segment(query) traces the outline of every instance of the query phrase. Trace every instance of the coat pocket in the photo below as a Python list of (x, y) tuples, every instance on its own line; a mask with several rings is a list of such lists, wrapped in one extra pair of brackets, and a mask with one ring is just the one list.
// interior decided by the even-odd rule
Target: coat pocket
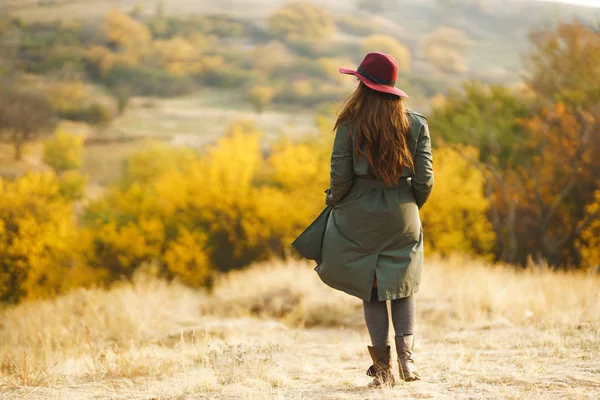
[(331, 217), (332, 225), (336, 232), (338, 236), (346, 242), (354, 247), (361, 248), (360, 244), (346, 236), (342, 231), (336, 221), (336, 217), (335, 216), (336, 214), (335, 209), (331, 212)]

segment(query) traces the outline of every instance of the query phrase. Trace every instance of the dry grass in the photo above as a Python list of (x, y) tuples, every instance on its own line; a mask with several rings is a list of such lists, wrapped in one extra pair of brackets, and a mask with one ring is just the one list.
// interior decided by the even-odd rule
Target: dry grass
[(128, 135), (170, 137), (176, 143), (185, 143), (194, 147), (200, 147), (221, 137), (226, 128), (234, 122), (241, 120), (253, 120), (256, 124), (257, 128), (264, 132), (267, 139), (275, 138), (283, 132), (291, 136), (313, 131), (316, 127), (313, 110), (290, 107), (275, 104), (261, 114), (257, 114), (246, 100), (243, 93), (239, 90), (209, 89), (205, 88), (196, 94), (183, 97), (166, 99), (148, 98), (133, 98), (124, 114), (115, 121), (112, 128), (118, 132), (123, 132)]
[(418, 295), (416, 359), (424, 374), (424, 380), (387, 390), (372, 391), (364, 388), (369, 379), (364, 373), (369, 364), (367, 352), (368, 336), (363, 324), (360, 301), (323, 285), (309, 263), (268, 263), (222, 277), (211, 295), (143, 276), (108, 290), (80, 290), (51, 301), (33, 302), (0, 311), (0, 399), (69, 399), (374, 399), (419, 398), (447, 399), (466, 398), (541, 398), (596, 399), (600, 390), (600, 278), (581, 274), (540, 271), (518, 271), (505, 267), (492, 267), (459, 258), (447, 261), (431, 260), (425, 265), (423, 286)]

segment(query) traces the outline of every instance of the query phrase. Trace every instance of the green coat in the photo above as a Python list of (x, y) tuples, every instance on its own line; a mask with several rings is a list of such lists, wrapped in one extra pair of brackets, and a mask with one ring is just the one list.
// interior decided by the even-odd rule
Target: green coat
[(316, 270), (322, 281), (332, 287), (369, 302), (376, 271), (379, 301), (407, 297), (419, 290), (423, 260), (423, 234), (419, 211), (431, 192), (433, 184), (433, 172), (430, 137), (426, 118), (408, 110), (410, 126), (409, 144), (415, 167), (413, 172), (406, 168), (399, 183), (392, 187), (386, 186), (384, 182), (375, 178), (366, 159), (354, 156), (354, 137), (347, 141), (348, 131), (353, 132), (350, 126), (340, 126), (336, 133), (331, 159), (330, 187), (327, 192), (326, 203), (334, 208), (323, 214), (326, 218), (322, 240), (321, 254)]

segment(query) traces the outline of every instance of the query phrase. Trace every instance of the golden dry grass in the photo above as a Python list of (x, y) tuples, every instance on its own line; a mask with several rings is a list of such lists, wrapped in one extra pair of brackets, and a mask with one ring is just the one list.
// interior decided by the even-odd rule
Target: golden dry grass
[(493, 267), (457, 258), (450, 260), (429, 260), (426, 264), (422, 289), (417, 295), (418, 316), (415, 357), (425, 379), (386, 390), (367, 390), (368, 338), (362, 319), (361, 301), (322, 285), (310, 264), (273, 262), (223, 276), (211, 294), (140, 275), (131, 283), (125, 283), (108, 290), (79, 290), (54, 300), (27, 303), (0, 311), (0, 399), (394, 399), (399, 398), (468, 399), (596, 399), (600, 393), (600, 278), (586, 275), (542, 270), (517, 271), (508, 267)]

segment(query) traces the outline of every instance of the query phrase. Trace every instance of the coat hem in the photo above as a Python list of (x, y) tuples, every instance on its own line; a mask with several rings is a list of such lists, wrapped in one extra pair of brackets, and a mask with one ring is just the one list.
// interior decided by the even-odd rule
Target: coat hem
[[(352, 296), (357, 297), (362, 300), (369, 302), (371, 298), (371, 287), (368, 293), (363, 293), (358, 290), (349, 289), (349, 288), (335, 281), (328, 279), (324, 278), (319, 272), (318, 267), (315, 267), (315, 271), (323, 283), (334, 289), (341, 291)], [(385, 298), (378, 301), (393, 300), (408, 297), (415, 294), (419, 291), (419, 284), (415, 284), (408, 287), (406, 291), (384, 296)]]
[(315, 269), (319, 277), (322, 281), (324, 283), (330, 287), (337, 290), (341, 291), (358, 298), (362, 300), (369, 301), (370, 299), (370, 292), (367, 294), (361, 292), (357, 290), (348, 289), (348, 288), (334, 281), (325, 278)]
[(379, 300), (381, 301), (394, 300), (402, 298), (405, 298), (417, 293), (419, 290), (419, 284), (415, 284), (417, 285), (410, 286), (407, 291), (387, 296), (386, 296), (385, 300)]

